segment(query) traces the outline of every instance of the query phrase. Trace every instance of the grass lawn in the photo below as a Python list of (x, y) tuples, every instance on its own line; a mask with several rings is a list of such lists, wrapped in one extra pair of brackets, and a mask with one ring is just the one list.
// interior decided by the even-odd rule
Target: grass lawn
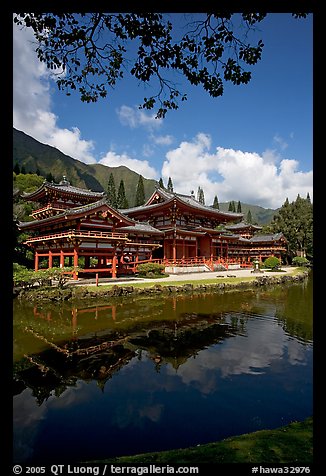
[(221, 441), (188, 448), (168, 451), (148, 453), (131, 456), (127, 456), (88, 462), (97, 463), (136, 464), (190, 464), (211, 463), (215, 464), (222, 463), (263, 463), (267, 464), (286, 463), (297, 467), (312, 464), (313, 460), (313, 418), (311, 417), (302, 422), (293, 422), (286, 426), (271, 430), (264, 430), (225, 439)]

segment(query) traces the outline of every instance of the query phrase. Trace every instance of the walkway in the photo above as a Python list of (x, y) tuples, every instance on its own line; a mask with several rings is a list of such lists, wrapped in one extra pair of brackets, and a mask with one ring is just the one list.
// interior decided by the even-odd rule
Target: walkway
[[(135, 277), (122, 277), (114, 279), (112, 278), (99, 278), (98, 285), (102, 285), (113, 284), (122, 285), (136, 283), (152, 283), (153, 285), (160, 282), (181, 281), (189, 280), (194, 281), (207, 280), (219, 278), (238, 277), (236, 278), (248, 277), (271, 276), (283, 275), (289, 273), (293, 273), (296, 268), (292, 267), (281, 267), (282, 271), (276, 271), (271, 273), (267, 271), (257, 273), (253, 273), (251, 269), (239, 269), (222, 271), (189, 273), (175, 274), (155, 279)], [(72, 281), (68, 284), (77, 285), (96, 285), (95, 279), (84, 279), (82, 278), (77, 281)]]

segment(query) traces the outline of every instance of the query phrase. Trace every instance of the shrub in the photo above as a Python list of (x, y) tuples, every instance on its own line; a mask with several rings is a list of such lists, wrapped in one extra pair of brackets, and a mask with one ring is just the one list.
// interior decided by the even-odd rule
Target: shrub
[(139, 264), (137, 269), (140, 276), (145, 277), (155, 277), (159, 276), (163, 274), (165, 269), (165, 266), (157, 263), (149, 263), (151, 262), (147, 263)]
[(281, 261), (277, 258), (273, 256), (270, 256), (265, 260), (263, 264), (265, 268), (272, 269), (270, 270), (275, 270), (279, 268), (281, 264)]
[(71, 272), (74, 271), (78, 272), (78, 268), (71, 267), (55, 268), (45, 269), (41, 269), (37, 271), (29, 270), (23, 266), (19, 265), (16, 262), (14, 265), (13, 280), (14, 286), (26, 288), (29, 288), (37, 285), (41, 287), (51, 286), (53, 279), (56, 283), (58, 288), (63, 288), (64, 284), (71, 278)]
[(292, 259), (292, 265), (302, 267), (308, 266), (310, 263), (308, 259), (304, 257), (297, 256)]

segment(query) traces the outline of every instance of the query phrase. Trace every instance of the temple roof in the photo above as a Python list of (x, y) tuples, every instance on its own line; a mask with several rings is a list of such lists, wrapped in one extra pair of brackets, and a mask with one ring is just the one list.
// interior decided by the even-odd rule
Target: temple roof
[(82, 206), (71, 208), (66, 209), (61, 213), (56, 214), (56, 215), (28, 222), (19, 222), (18, 225), (19, 228), (33, 228), (38, 227), (44, 224), (60, 221), (64, 220), (68, 218), (80, 215), (90, 214), (96, 210), (103, 208), (108, 210), (113, 216), (115, 216), (125, 223), (128, 224), (133, 225), (136, 223), (133, 219), (126, 216), (122, 214), (117, 210), (111, 207), (108, 203), (106, 196), (100, 200)]
[[(219, 209), (215, 209), (209, 206), (204, 205), (195, 199), (194, 196), (168, 192), (158, 186), (154, 192), (144, 205), (123, 210), (123, 213), (130, 214), (134, 214), (138, 212), (153, 210), (158, 209), (164, 204), (171, 203), (176, 199), (180, 204), (184, 204), (191, 207), (206, 213), (228, 219), (234, 219), (234, 220), (243, 218), (243, 213), (228, 212), (220, 211)], [(160, 198), (163, 200), (155, 203), (155, 200)]]
[(134, 231), (137, 232), (141, 232), (146, 233), (163, 235), (165, 233), (164, 232), (153, 227), (149, 224), (147, 223), (135, 222), (135, 224), (134, 225), (119, 227), (119, 231), (124, 231), (129, 233)]
[(260, 230), (263, 228), (260, 226), (242, 222), (239, 223), (230, 225), (226, 225), (225, 228), (229, 230), (239, 230), (246, 229), (250, 228), (254, 230)]
[(55, 191), (72, 194), (74, 195), (87, 197), (99, 199), (105, 195), (105, 192), (95, 192), (91, 190), (86, 189), (72, 186), (65, 176), (64, 176), (62, 181), (58, 184), (49, 182), (45, 180), (42, 184), (36, 191), (28, 193), (24, 192), (21, 195), (23, 199), (30, 200), (36, 200), (44, 195), (48, 190)]
[(283, 233), (279, 232), (279, 233), (272, 234), (260, 235), (259, 234), (252, 237), (251, 237), (249, 241), (253, 243), (264, 242), (278, 241), (281, 240), (286, 241), (285, 237), (284, 237)]

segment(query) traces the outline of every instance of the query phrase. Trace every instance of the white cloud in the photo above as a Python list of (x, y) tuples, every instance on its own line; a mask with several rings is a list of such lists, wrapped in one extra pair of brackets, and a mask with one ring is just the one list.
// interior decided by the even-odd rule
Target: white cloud
[(55, 147), (64, 153), (74, 158), (87, 163), (94, 163), (96, 161), (92, 154), (94, 146), (92, 142), (81, 139), (81, 135), (78, 128), (69, 129), (60, 129), (57, 125), (57, 116), (51, 110), (51, 93), (50, 89), (51, 83), (51, 73), (46, 69), (45, 65), (40, 63), (35, 53), (34, 37), (29, 30), (21, 30), (14, 24), (13, 37), (13, 126), (17, 129), (22, 131), (41, 142)]
[(172, 144), (174, 140), (173, 136), (169, 135), (164, 135), (156, 136), (152, 134), (151, 137), (152, 140), (155, 144), (160, 145), (170, 145)]
[(139, 109), (136, 107), (132, 108), (123, 104), (116, 112), (122, 125), (126, 125), (133, 129), (139, 127), (143, 127), (147, 128), (151, 130), (160, 127), (162, 124), (162, 119), (155, 119), (155, 114), (148, 114), (144, 111)]
[(274, 138), (273, 136), (273, 141), (279, 146), (281, 150), (285, 150), (288, 146), (288, 144), (279, 134), (275, 134)]
[(146, 178), (149, 178), (157, 180), (158, 178), (158, 172), (152, 167), (150, 165), (147, 160), (143, 161), (129, 157), (127, 154), (118, 154), (110, 150), (98, 163), (111, 167), (115, 167), (123, 165), (136, 172)]
[(184, 141), (176, 148), (168, 152), (162, 168), (162, 177), (165, 182), (172, 177), (175, 192), (189, 194), (191, 190), (197, 191), (199, 185), (203, 188), (205, 195), (205, 201), (208, 205), (213, 203), (214, 196), (217, 195), (220, 202), (232, 200), (239, 200), (244, 203), (254, 204), (268, 208), (276, 208), (281, 207), (287, 197), (291, 201), (296, 199), (297, 195), (304, 197), (309, 193), (312, 200), (313, 192), (313, 171), (306, 172), (298, 171), (298, 162), (294, 160), (283, 159), (274, 151), (266, 151), (261, 155), (255, 152), (245, 152), (238, 150), (217, 147), (214, 153), (210, 153), (211, 139), (207, 134), (200, 133), (191, 141)]

